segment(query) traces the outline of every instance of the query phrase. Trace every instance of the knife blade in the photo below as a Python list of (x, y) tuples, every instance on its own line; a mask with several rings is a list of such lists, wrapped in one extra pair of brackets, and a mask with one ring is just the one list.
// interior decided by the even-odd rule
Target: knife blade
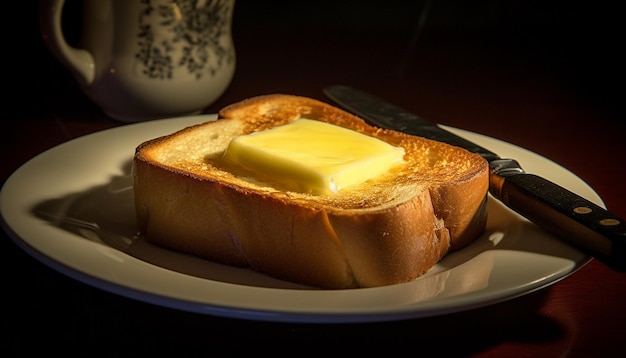
[(615, 214), (539, 175), (527, 173), (514, 158), (502, 158), (497, 154), (418, 116), (373, 95), (351, 87), (342, 85), (335, 85), (324, 88), (324, 93), (341, 107), (373, 125), (439, 141), (464, 148), (480, 155), (490, 164), (489, 193), (510, 208), (534, 223), (617, 271), (626, 272), (626, 222)]

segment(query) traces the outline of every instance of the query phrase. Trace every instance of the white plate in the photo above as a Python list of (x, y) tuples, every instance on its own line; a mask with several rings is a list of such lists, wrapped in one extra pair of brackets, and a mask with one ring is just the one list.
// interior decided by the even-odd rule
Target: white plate
[[(155, 247), (140, 240), (132, 247), (133, 256), (105, 245), (89, 232), (73, 231), (57, 226), (35, 215), (34, 210), (55, 211), (97, 222), (108, 230), (131, 236), (136, 232), (131, 188), (127, 184), (134, 148), (143, 141), (172, 132), (190, 125), (214, 119), (214, 116), (192, 116), (127, 125), (77, 138), (44, 152), (23, 165), (5, 183), (0, 196), (4, 228), (20, 247), (39, 260), (62, 273), (93, 286), (131, 298), (177, 309), (205, 314), (254, 320), (302, 322), (359, 322), (393, 320), (423, 317), (466, 310), (507, 300), (547, 286), (569, 275), (589, 261), (590, 257), (561, 242), (491, 198), (489, 204), (489, 218), (486, 232), (469, 247), (447, 256), (423, 277), (409, 283), (383, 287), (345, 290), (319, 290), (284, 282), (244, 269), (231, 267)], [(453, 128), (447, 128), (503, 156), (516, 158), (529, 173), (537, 173), (602, 206), (602, 200), (586, 183), (562, 167), (532, 152), (489, 137)]]

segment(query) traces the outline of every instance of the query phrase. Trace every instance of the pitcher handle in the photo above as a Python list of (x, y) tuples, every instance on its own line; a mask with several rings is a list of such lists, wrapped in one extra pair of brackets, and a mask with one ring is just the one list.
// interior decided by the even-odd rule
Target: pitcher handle
[(94, 56), (88, 51), (84, 49), (80, 49), (70, 46), (66, 40), (62, 30), (62, 14), (65, 0), (41, 0), (39, 6), (39, 21), (40, 31), (44, 41), (54, 55), (66, 66), (82, 85), (88, 86), (93, 83), (95, 76), (95, 65)]

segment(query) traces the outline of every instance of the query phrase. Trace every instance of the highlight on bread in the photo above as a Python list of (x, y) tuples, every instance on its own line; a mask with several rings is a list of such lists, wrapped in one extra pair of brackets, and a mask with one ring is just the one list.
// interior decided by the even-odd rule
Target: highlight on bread
[(136, 149), (133, 164), (133, 182), (136, 211), (140, 233), (151, 243), (225, 264), (249, 268), (285, 280), (323, 289), (340, 289), (383, 286), (411, 281), (424, 274), (449, 252), (465, 247), (484, 231), (487, 215), (488, 165), (483, 158), (464, 149), (424, 138), (371, 126), (361, 119), (336, 107), (311, 98), (281, 94), (270, 94), (244, 100), (221, 109), (216, 120), (181, 129), (177, 132), (141, 143)]

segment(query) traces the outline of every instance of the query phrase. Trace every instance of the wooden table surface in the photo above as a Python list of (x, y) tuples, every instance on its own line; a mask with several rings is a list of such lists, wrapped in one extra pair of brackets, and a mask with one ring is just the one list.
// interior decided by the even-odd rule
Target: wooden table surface
[[(321, 1), (313, 4), (271, 5), (260, 2), (237, 2), (234, 31), (238, 60), (236, 76), (224, 95), (204, 111), (212, 114), (225, 105), (255, 95), (281, 92), (327, 100), (321, 90), (328, 84), (347, 84), (370, 91), (435, 122), (491, 136), (531, 150), (567, 168), (591, 186), (613, 213), (626, 218), (626, 154), (623, 100), (614, 89), (624, 85), (623, 57), (616, 46), (624, 31), (615, 21), (614, 10), (570, 5), (569, 11), (558, 11), (556, 3), (549, 6), (539, 1), (503, 5), (491, 0), (469, 4), (459, 1), (432, 2), (424, 29), (415, 31), (423, 3), (394, 1), (378, 4)], [(25, 253), (3, 231), (1, 242), (3, 297), (1, 348), (4, 356), (20, 356), (42, 351), (102, 356), (132, 353), (239, 355), (254, 353), (326, 353), (338, 350), (355, 353), (421, 354), (486, 357), (615, 357), (623, 355), (626, 332), (626, 274), (616, 272), (594, 260), (559, 282), (521, 297), (482, 308), (440, 316), (379, 323), (336, 324), (278, 323), (225, 318), (185, 312), (130, 299), (81, 283), (51, 269)], [(124, 125), (106, 117), (81, 94), (69, 75), (46, 50), (38, 37), (34, 5), (24, 5), (20, 16), (27, 28), (6, 72), (18, 68), (9, 81), (7, 109), (1, 128), (2, 162), (0, 176), (3, 183), (20, 165), (49, 148), (89, 133)]]

